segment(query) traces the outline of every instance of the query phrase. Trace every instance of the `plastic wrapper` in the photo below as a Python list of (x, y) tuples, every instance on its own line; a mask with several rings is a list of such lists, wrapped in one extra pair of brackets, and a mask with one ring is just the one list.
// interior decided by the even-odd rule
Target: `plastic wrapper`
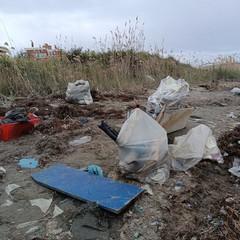
[(66, 98), (69, 102), (81, 104), (86, 104), (88, 105), (94, 102), (91, 95), (89, 82), (84, 80), (78, 80), (74, 83), (68, 83), (68, 87), (66, 93)]
[(164, 166), (165, 167), (167, 161), (166, 157), (168, 152), (168, 141), (166, 131), (152, 118), (147, 114), (140, 109), (136, 107), (131, 113), (129, 117), (125, 122), (122, 127), (119, 133), (117, 138), (119, 162), (120, 167), (122, 171), (127, 177), (136, 179), (142, 182), (144, 182), (152, 177), (157, 170), (158, 169)]

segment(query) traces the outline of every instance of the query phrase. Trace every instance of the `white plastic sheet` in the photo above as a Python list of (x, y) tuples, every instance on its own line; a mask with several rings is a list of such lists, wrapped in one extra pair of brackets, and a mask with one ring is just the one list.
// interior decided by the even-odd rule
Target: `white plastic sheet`
[[(124, 173), (129, 177), (135, 178), (141, 181), (145, 181), (147, 176), (152, 173), (160, 167), (166, 163), (166, 156), (168, 152), (168, 141), (166, 131), (151, 117), (139, 108), (137, 108), (132, 111), (130, 116), (125, 122), (122, 127), (119, 133), (117, 138), (117, 142), (119, 149), (119, 164), (122, 171)], [(141, 180), (141, 176), (143, 177)]]
[(93, 103), (93, 100), (90, 91), (90, 87), (89, 82), (81, 79), (82, 80), (78, 80), (74, 83), (68, 83), (68, 87), (66, 93), (66, 99), (69, 101), (74, 103), (85, 104), (89, 105), (89, 104)]
[(160, 113), (161, 109), (164, 105), (170, 106), (180, 101), (181, 100), (188, 94), (189, 90), (189, 85), (184, 79), (180, 79), (176, 80), (169, 76), (166, 78), (162, 79), (159, 86), (155, 92), (151, 95), (148, 97), (147, 108), (147, 113), (151, 115), (152, 117), (156, 118), (156, 116)]
[(222, 163), (223, 159), (214, 137), (210, 128), (203, 124), (191, 129), (187, 134), (183, 136), (175, 137), (173, 144), (169, 144), (169, 150), (171, 157), (171, 165), (173, 170), (185, 171), (197, 164), (197, 163), (203, 159), (208, 159)]
[(52, 202), (52, 198), (48, 199), (38, 198), (40, 199), (36, 199), (30, 200), (30, 202), (32, 206), (36, 206), (40, 208), (42, 212), (46, 213), (50, 206)]

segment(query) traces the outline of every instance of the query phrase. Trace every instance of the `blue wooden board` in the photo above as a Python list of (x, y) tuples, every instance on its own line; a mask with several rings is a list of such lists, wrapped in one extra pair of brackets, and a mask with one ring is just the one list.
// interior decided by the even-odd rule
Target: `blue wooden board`
[(95, 202), (101, 207), (107, 210), (115, 213), (119, 213), (135, 198), (144, 190), (137, 186), (112, 180), (111, 179), (92, 174), (84, 171), (59, 164), (56, 165), (36, 173), (32, 174), (33, 179), (40, 184), (70, 196), (77, 199), (87, 202)]

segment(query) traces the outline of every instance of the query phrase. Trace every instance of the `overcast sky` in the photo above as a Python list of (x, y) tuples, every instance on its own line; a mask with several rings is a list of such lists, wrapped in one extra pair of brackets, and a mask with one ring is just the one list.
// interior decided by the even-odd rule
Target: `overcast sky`
[(124, 24), (130, 20), (131, 24), (134, 26), (136, 17), (138, 17), (138, 27), (144, 29), (145, 43), (145, 50), (153, 49), (156, 45), (159, 49), (164, 48), (165, 52), (170, 53), (170, 52), (177, 53), (182, 52), (186, 54), (191, 53), (205, 54), (240, 53), (240, 33), (239, 29), (240, 19), (240, 0), (100, 0), (6, 0), (0, 0), (0, 46), (7, 42), (12, 46), (16, 48), (16, 51), (31, 46), (31, 39), (36, 47), (45, 43), (45, 42), (67, 48), (74, 46), (93, 49), (95, 46), (94, 36), (97, 40), (104, 39), (106, 36), (111, 37), (111, 32), (119, 26), (120, 32), (124, 30)]

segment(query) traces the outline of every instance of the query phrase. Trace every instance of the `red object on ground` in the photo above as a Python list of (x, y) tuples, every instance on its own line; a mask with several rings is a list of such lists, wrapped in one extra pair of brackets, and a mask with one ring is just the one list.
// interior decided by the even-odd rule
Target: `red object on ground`
[[(29, 112), (28, 117), (31, 119), (27, 122), (23, 122), (5, 123), (7, 124), (1, 123), (0, 126), (0, 140), (4, 140), (5, 141), (10, 140), (14, 138), (20, 137), (21, 135), (34, 129), (34, 125), (40, 122), (40, 118), (39, 118), (35, 115)], [(5, 117), (0, 117), (1, 120), (4, 120)]]

